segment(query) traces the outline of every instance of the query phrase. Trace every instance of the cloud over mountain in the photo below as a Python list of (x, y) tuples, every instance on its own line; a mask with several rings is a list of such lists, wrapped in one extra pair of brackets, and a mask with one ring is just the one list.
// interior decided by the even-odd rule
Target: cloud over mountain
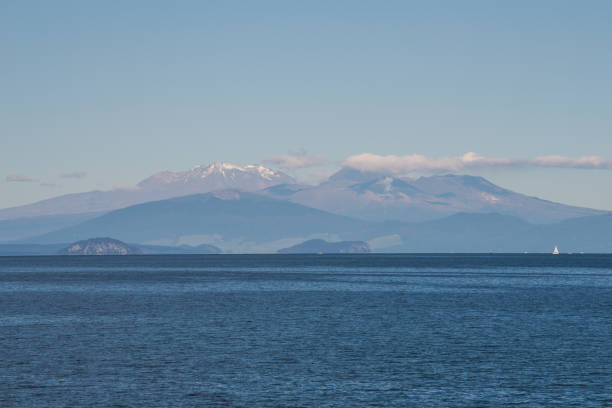
[(612, 169), (612, 160), (606, 159), (596, 156), (581, 157), (576, 159), (559, 156), (546, 156), (544, 157), (538, 157), (529, 161), (529, 164), (533, 166), (544, 167), (568, 168), (585, 169)]
[(431, 158), (426, 156), (416, 154), (403, 156), (391, 155), (385, 156), (367, 153), (351, 156), (343, 161), (344, 166), (362, 171), (395, 174), (407, 174), (413, 172), (427, 172), (431, 173), (448, 172), (458, 172), (468, 170), (486, 168), (531, 167), (543, 167), (589, 169), (612, 169), (612, 160), (607, 159), (596, 156), (582, 157), (576, 159), (559, 156), (547, 156), (530, 159), (504, 158), (489, 158), (481, 156), (473, 152), (468, 152), (462, 156), (454, 157)]

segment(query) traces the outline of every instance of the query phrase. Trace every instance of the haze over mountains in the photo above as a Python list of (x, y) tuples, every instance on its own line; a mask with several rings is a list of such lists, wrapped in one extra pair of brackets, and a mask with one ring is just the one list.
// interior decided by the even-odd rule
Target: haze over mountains
[(131, 243), (169, 246), (211, 244), (231, 252), (272, 252), (312, 239), (367, 241), (374, 251), (442, 252), (455, 251), (548, 251), (552, 245), (567, 243), (574, 250), (612, 250), (605, 235), (612, 229), (612, 218), (603, 211), (564, 205), (523, 195), (495, 185), (483, 178), (465, 175), (443, 175), (414, 178), (362, 172), (345, 167), (317, 186), (299, 184), (287, 174), (258, 165), (240, 167), (223, 162), (205, 166), (197, 166), (185, 172), (162, 172), (145, 179), (132, 189), (97, 191), (67, 195), (20, 207), (0, 210), (0, 241), (20, 241), (35, 244), (67, 243), (99, 236), (107, 236)]

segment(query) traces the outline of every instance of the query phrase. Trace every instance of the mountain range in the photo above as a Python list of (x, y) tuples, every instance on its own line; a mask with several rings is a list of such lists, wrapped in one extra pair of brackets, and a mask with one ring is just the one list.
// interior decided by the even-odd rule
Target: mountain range
[(160, 172), (149, 177), (132, 187), (115, 189), (108, 191), (94, 191), (64, 195), (30, 204), (0, 210), (0, 220), (56, 215), (92, 213), (96, 214), (145, 202), (199, 193), (203, 193), (225, 189), (237, 189), (243, 191), (255, 191), (279, 184), (290, 183), (295, 183), (294, 179), (284, 173), (276, 171), (257, 165), (252, 165), (241, 167), (226, 163), (213, 163), (206, 166), (196, 166), (187, 171), (181, 172)]
[(292, 245), (311, 237), (345, 237), (370, 229), (370, 222), (345, 217), (293, 203), (252, 193), (235, 190), (224, 190), (211, 193), (192, 195), (140, 204), (113, 211), (73, 226), (32, 238), (28, 242), (46, 244), (77, 241), (96, 236), (111, 236), (124, 242), (167, 246), (211, 244), (236, 252), (246, 252), (274, 250)]
[(185, 172), (162, 172), (145, 179), (132, 189), (97, 191), (66, 195), (24, 206), (0, 210), (0, 241), (55, 245), (101, 236), (107, 236), (133, 243), (170, 246), (212, 244), (230, 252), (272, 252), (312, 239), (367, 241), (373, 251), (419, 252), (548, 251), (554, 243), (575, 250), (610, 251), (606, 233), (612, 229), (612, 215), (604, 211), (564, 205), (528, 196), (499, 187), (483, 178), (466, 175), (442, 175), (414, 178), (364, 172), (349, 168), (343, 168), (318, 185), (299, 184), (289, 175), (259, 165), (237, 166), (226, 163), (214, 163), (206, 166), (197, 166)]
[(523, 195), (497, 186), (483, 178), (465, 175), (446, 175), (415, 178), (393, 176), (385, 174), (363, 172), (349, 168), (344, 168), (316, 186), (299, 184), (287, 174), (258, 165), (238, 166), (226, 163), (213, 163), (205, 166), (196, 166), (185, 172), (160, 172), (142, 181), (132, 188), (69, 194), (27, 205), (0, 210), (0, 220), (58, 215), (98, 214), (140, 203), (188, 195), (230, 189), (260, 193), (272, 197), (343, 215), (370, 220), (396, 220), (416, 222), (438, 218), (460, 212), (497, 213), (516, 216), (535, 223), (544, 223), (584, 216), (604, 214), (604, 211), (565, 205)]
[(447, 175), (424, 177), (414, 179), (406, 177), (401, 178), (385, 175), (364, 173), (343, 169), (324, 182), (316, 186), (282, 185), (272, 186), (263, 191), (268, 195), (336, 213), (371, 220), (395, 220), (415, 222), (439, 218), (460, 212), (497, 213), (516, 216), (534, 223), (548, 223), (576, 217), (602, 214), (605, 212), (590, 209), (570, 206), (539, 199), (514, 192), (497, 186), (481, 177), (465, 175)]
[(571, 219), (549, 224), (533, 224), (514, 216), (491, 213), (459, 213), (439, 219), (419, 222), (369, 221), (339, 215), (258, 194), (233, 190), (226, 190), (210, 193), (192, 195), (140, 204), (113, 211), (69, 227), (28, 239), (25, 243), (52, 245), (77, 241), (98, 236), (108, 236), (135, 244), (174, 247), (205, 244), (219, 247), (225, 252), (265, 252), (270, 253), (314, 239), (324, 239), (331, 242), (346, 241), (365, 241), (372, 250), (378, 252), (548, 252), (555, 244), (566, 251), (611, 252), (612, 244), (608, 234), (612, 229), (612, 214), (598, 215)]

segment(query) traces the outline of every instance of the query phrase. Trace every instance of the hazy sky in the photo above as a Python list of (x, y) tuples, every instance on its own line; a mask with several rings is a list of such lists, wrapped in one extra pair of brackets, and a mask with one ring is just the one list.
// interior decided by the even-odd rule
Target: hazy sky
[[(238, 164), (261, 163), (280, 155), (295, 154), (311, 164), (328, 164), (296, 172), (304, 178), (330, 171), (350, 156), (368, 153), (377, 160), (411, 170), (412, 155), (423, 155), (426, 161), (461, 157), (468, 152), (499, 160), (511, 159), (523, 164), (455, 167), (457, 172), (483, 175), (504, 187), (548, 199), (612, 210), (612, 152), (612, 2), (608, 1), (318, 1), (141, 1), (0, 1), (0, 209), (66, 193), (134, 184), (159, 170), (183, 170), (198, 164), (221, 160)], [(534, 164), (537, 157), (564, 156), (564, 167)], [(579, 165), (575, 158), (598, 155), (601, 165)], [(390, 155), (410, 157), (401, 159), (377, 158)]]

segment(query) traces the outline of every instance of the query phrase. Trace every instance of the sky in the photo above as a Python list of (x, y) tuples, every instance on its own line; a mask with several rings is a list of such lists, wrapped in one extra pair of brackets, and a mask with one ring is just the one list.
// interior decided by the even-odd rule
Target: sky
[(439, 171), (481, 175), (506, 188), (558, 202), (612, 210), (612, 1), (310, 1), (100, 1), (96, 2), (5, 0), (0, 3), (0, 209), (65, 194), (133, 185), (160, 170), (182, 171), (198, 164), (221, 161), (242, 165), (256, 163), (283, 168), (304, 181), (314, 182), (343, 165), (384, 168), (397, 174), (425, 175)]

